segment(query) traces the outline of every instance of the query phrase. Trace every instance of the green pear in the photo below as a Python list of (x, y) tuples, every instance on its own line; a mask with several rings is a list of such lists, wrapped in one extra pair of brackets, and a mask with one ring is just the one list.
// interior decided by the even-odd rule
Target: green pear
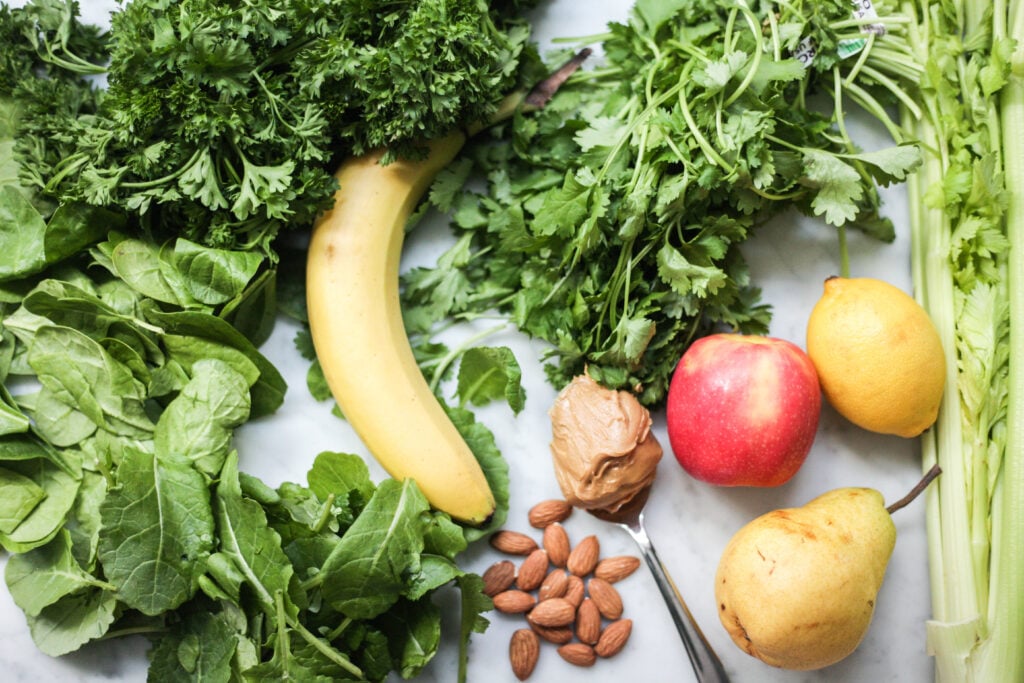
[(776, 510), (760, 516), (741, 528), (726, 546), (717, 571), (715, 589), (721, 622), (739, 648), (775, 667), (796, 670), (808, 670), (826, 667), (848, 656), (860, 644), (871, 622), (878, 592), (895, 545), (896, 529), (880, 492), (865, 488), (842, 488), (825, 493), (802, 507)]

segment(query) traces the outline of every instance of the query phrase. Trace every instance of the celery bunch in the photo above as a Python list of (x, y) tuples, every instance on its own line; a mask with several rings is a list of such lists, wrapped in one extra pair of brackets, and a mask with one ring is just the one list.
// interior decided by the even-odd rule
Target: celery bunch
[(860, 58), (864, 65), (899, 62), (906, 71), (899, 85), (901, 120), (893, 128), (902, 137), (920, 142), (925, 163), (907, 182), (911, 211), (912, 269), (916, 296), (938, 326), (947, 354), (947, 391), (937, 424), (922, 437), (923, 469), (938, 463), (944, 474), (930, 490), (927, 499), (933, 615), (927, 626), (927, 639), (940, 681), (1016, 682), (1024, 679), (1024, 587), (1018, 573), (1024, 559), (1024, 324), (1024, 92), (1024, 11), (1019, 0), (905, 0), (896, 12), (906, 24), (901, 37), (903, 51), (872, 54), (870, 43)]

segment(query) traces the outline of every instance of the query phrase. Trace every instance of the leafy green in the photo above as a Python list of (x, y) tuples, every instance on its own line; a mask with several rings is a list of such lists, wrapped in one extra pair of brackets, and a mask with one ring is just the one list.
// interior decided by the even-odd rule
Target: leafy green
[(112, 591), (95, 588), (81, 593), (69, 594), (57, 602), (44, 608), (40, 614), (27, 618), (34, 643), (43, 653), (56, 657), (75, 651), (85, 644), (106, 634), (116, 619), (117, 599)]
[(31, 479), (6, 469), (0, 469), (0, 533), (9, 533), (18, 527), (46, 495), (44, 490)]
[(405, 576), (420, 572), (419, 557), (422, 551), (424, 516), (430, 506), (412, 480), (402, 482), (388, 480), (381, 483), (366, 507), (321, 569), (323, 578), (322, 590), (325, 599), (338, 611), (359, 618), (370, 618), (381, 614), (397, 601), (405, 588)]
[(100, 539), (99, 558), (106, 576), (116, 587), (119, 600), (147, 615), (157, 615), (174, 609), (192, 596), (206, 559), (213, 547), (214, 522), (206, 481), (182, 456), (127, 450), (122, 456), (115, 483), (101, 506), (101, 516), (104, 532)]
[[(160, 238), (181, 237), (211, 246), (255, 251), (274, 259), (274, 239), (281, 230), (307, 226), (330, 202), (336, 186), (330, 171), (338, 156), (386, 146), (390, 157), (421, 155), (424, 141), (491, 115), (503, 93), (517, 86), (518, 68), (530, 32), (517, 16), (523, 2), (486, 3), (475, 0), (402, 0), (383, 9), (359, 0), (318, 3), (234, 3), (221, 0), (133, 0), (112, 13), (109, 34), (78, 23), (77, 3), (36, 0), (23, 9), (6, 10), (0, 17), (0, 30), (18, 43), (0, 75), (0, 97), (15, 97), (21, 105), (16, 152), (23, 165), (22, 176), (58, 203), (78, 202), (116, 210), (133, 227)], [(102, 72), (107, 80), (104, 92), (81, 88), (75, 76)], [(66, 72), (52, 86), (35, 77), (40, 64), (49, 72)], [(79, 105), (54, 103), (64, 94)]]
[(5, 574), (6, 581), (12, 597), (17, 605), (30, 617), (38, 616), (45, 608), (65, 597), (92, 587), (114, 588), (108, 584), (104, 584), (80, 566), (73, 554), (71, 534), (63, 530), (49, 543), (26, 553), (14, 555), (9, 559)]
[(475, 347), (467, 350), (462, 356), (458, 374), (457, 393), (462, 401), (479, 406), (496, 399), (504, 399), (517, 415), (523, 408), (526, 398), (521, 382), (521, 369), (511, 350), (506, 347)]
[[(860, 151), (845, 130), (841, 107), (816, 109), (809, 95), (841, 82), (852, 91), (875, 80), (833, 53), (852, 13), (847, 1), (722, 3), (711, 0), (674, 0), (670, 2), (638, 2), (626, 23), (610, 23), (607, 33), (594, 37), (606, 57), (599, 67), (573, 75), (544, 110), (497, 127), (469, 150), (456, 169), (440, 178), (430, 196), (439, 210), (450, 211), (457, 240), (435, 267), (412, 270), (404, 279), (403, 304), (422, 345), (418, 355), (430, 368), (434, 330), (451, 321), (503, 313), (522, 331), (545, 342), (548, 378), (558, 387), (584, 370), (608, 386), (632, 389), (646, 405), (664, 401), (669, 377), (686, 346), (696, 337), (725, 328), (754, 334), (766, 331), (770, 314), (750, 276), (740, 248), (763, 222), (789, 209), (824, 218), (832, 230), (855, 226), (880, 239), (893, 240), (892, 224), (881, 216), (878, 186), (901, 180), (920, 163), (920, 152), (912, 143), (874, 151)], [(806, 67), (794, 55), (803, 36), (817, 43), (818, 56)], [(469, 177), (488, 179), (484, 191), (469, 183), (461, 193), (452, 187)], [(464, 401), (467, 388), (485, 380), (480, 376), (459, 384)], [(838, 104), (843, 93), (830, 92)]]

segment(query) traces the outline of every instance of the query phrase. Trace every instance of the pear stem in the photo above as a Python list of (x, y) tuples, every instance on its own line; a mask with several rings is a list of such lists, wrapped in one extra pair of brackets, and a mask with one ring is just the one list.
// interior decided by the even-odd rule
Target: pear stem
[(886, 509), (890, 514), (904, 507), (910, 503), (941, 473), (941, 469), (939, 465), (935, 464), (927, 471), (921, 479), (906, 496), (888, 506)]

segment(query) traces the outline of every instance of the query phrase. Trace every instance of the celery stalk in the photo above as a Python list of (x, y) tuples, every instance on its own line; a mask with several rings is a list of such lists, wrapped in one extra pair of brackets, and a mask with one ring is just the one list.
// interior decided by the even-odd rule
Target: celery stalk
[[(1021, 569), (1024, 565), (1024, 280), (1024, 172), (1024, 5), (1018, 0), (1013, 0), (1009, 9), (1008, 35), (1018, 41), (1012, 54), (1010, 75), (1000, 94), (1000, 109), (1004, 174), (1007, 195), (1006, 230), (1010, 245), (1007, 267), (1010, 311), (1008, 402), (1006, 420), (1006, 448), (992, 506), (992, 549), (988, 615), (989, 637), (982, 645), (983, 655), (977, 669), (977, 680), (1024, 681), (1024, 582), (1021, 577)], [(995, 26), (997, 39), (1001, 27)]]

